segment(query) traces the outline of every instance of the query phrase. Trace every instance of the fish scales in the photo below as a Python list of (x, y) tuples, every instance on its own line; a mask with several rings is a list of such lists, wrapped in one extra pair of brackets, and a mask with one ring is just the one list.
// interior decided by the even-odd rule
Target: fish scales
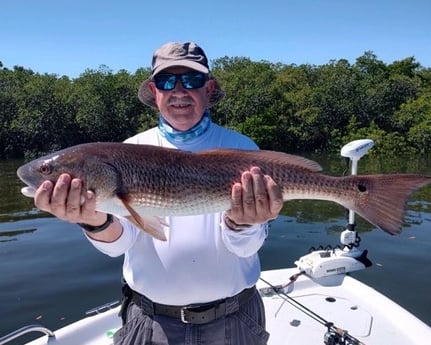
[(28, 185), (28, 189), (35, 189), (45, 180), (56, 181), (61, 173), (68, 173), (73, 177), (82, 178), (85, 190), (93, 190), (96, 194), (97, 210), (122, 215), (131, 215), (132, 220), (142, 227), (143, 222), (139, 222), (140, 215), (171, 216), (180, 216), (210, 213), (230, 209), (231, 190), (234, 183), (240, 182), (242, 173), (254, 166), (260, 167), (263, 173), (272, 177), (282, 190), (284, 200), (301, 199), (315, 199), (331, 201), (353, 210), (369, 222), (392, 234), (399, 233), (402, 225), (407, 200), (413, 191), (431, 182), (431, 176), (412, 174), (389, 174), (336, 177), (318, 173), (322, 169), (317, 163), (302, 157), (274, 151), (254, 151), (227, 149), (218, 149), (194, 153), (154, 146), (119, 143), (89, 143), (68, 148), (40, 158), (26, 164), (18, 169), (18, 176)]

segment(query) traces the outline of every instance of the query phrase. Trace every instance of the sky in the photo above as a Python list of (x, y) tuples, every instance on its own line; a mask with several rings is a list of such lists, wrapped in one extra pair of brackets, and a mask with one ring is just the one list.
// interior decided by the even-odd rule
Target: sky
[(164, 43), (171, 41), (194, 41), (202, 47), (210, 60), (222, 57), (247, 57), (254, 61), (263, 60), (276, 63), (321, 65), (337, 59), (346, 59), (352, 64), (367, 51), (373, 52), (378, 59), (388, 64), (412, 56), (424, 67), (431, 67), (431, 0), (218, 0), (214, 1), (196, 0), (121, 0), (0, 0), (0, 60), (5, 68), (12, 68), (16, 65), (31, 69), (35, 72), (77, 77), (87, 69), (95, 70), (104, 65), (114, 72), (124, 69), (133, 74), (138, 68), (150, 67), (153, 52)]

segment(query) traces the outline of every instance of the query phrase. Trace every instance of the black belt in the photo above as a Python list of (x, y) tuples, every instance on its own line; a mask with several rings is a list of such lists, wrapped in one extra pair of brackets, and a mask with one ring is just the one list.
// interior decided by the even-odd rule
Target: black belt
[(256, 287), (251, 287), (243, 290), (235, 296), (203, 304), (196, 304), (184, 306), (178, 306), (166, 305), (152, 302), (146, 297), (132, 290), (132, 299), (135, 304), (145, 310), (145, 306), (151, 303), (153, 308), (154, 315), (162, 315), (181, 320), (183, 323), (200, 324), (207, 323), (227, 315), (226, 303), (231, 299), (237, 298), (238, 302), (238, 305), (243, 305), (249, 300), (256, 291)]

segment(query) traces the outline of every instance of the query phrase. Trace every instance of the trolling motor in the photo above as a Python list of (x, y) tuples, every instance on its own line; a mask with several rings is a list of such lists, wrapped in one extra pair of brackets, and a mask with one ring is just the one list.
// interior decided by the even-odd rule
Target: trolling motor
[[(319, 278), (339, 274), (344, 274), (350, 272), (364, 269), (372, 265), (371, 261), (367, 257), (368, 250), (359, 250), (360, 237), (355, 229), (355, 214), (353, 210), (349, 210), (349, 219), (346, 229), (340, 235), (340, 241), (343, 247), (334, 249), (316, 250), (300, 258), (295, 263), (300, 270), (312, 278)], [(370, 139), (361, 139), (350, 142), (341, 148), (341, 154), (342, 156), (350, 159), (352, 165), (351, 170), (351, 175), (357, 175), (358, 167), (358, 162), (374, 145), (374, 141)]]

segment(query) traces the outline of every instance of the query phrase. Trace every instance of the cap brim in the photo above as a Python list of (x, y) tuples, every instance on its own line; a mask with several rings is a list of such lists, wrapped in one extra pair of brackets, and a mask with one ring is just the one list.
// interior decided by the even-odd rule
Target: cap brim
[(185, 67), (190, 68), (199, 72), (200, 72), (208, 74), (209, 73), (209, 69), (200, 63), (193, 61), (185, 60), (181, 60), (183, 61), (168, 61), (159, 65), (159, 66), (152, 71), (152, 77), (164, 70), (170, 67)]

